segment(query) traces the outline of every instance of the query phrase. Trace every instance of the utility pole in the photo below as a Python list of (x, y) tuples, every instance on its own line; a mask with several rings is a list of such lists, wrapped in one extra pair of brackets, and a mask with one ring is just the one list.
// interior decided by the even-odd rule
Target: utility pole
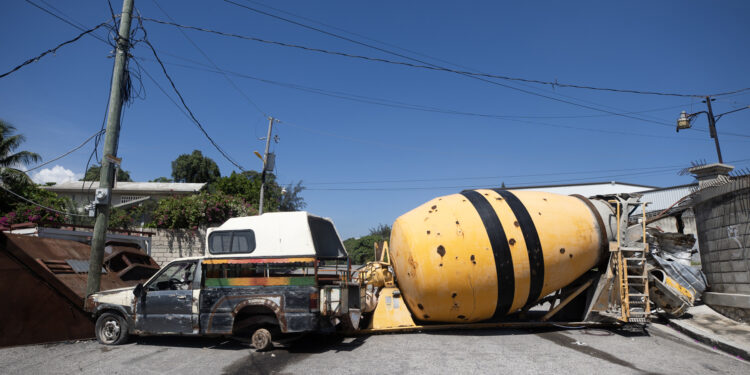
[(261, 176), (261, 183), (259, 205), (259, 215), (263, 214), (264, 193), (265, 183), (269, 152), (270, 143), (274, 118), (269, 116), (268, 134), (267, 132), (265, 150), (263, 158), (263, 168)]
[(99, 188), (97, 189), (95, 201), (96, 207), (96, 218), (93, 236), (91, 244), (90, 260), (86, 291), (87, 295), (98, 292), (100, 287), (101, 270), (111, 203), (111, 189), (115, 178), (113, 163), (120, 163), (116, 156), (117, 152), (123, 99), (121, 91), (130, 41), (129, 38), (133, 5), (134, 0), (123, 0), (114, 66), (113, 70), (108, 112), (105, 141), (100, 172)]
[(718, 156), (719, 163), (723, 163), (723, 160), (719, 144), (718, 135), (716, 131), (715, 123), (715, 119), (712, 110), (711, 102), (711, 98), (707, 96), (705, 99), (707, 106), (708, 111), (707, 112), (710, 130), (710, 136), (714, 139), (717, 152)]

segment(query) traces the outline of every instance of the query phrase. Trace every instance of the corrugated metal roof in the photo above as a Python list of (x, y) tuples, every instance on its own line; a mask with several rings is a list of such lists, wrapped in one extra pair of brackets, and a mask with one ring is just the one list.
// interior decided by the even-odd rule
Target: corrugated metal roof
[[(117, 182), (113, 191), (114, 193), (132, 192), (147, 193), (151, 192), (156, 193), (162, 192), (163, 193), (178, 192), (190, 193), (200, 191), (207, 183), (177, 183), (173, 182), (169, 183), (159, 182)], [(50, 186), (42, 186), (44, 189), (55, 192), (94, 192), (98, 187), (100, 182), (82, 181), (62, 183)]]
[[(690, 194), (699, 186), (696, 182), (692, 184), (682, 185), (658, 189), (643, 191), (638, 193), (644, 194), (641, 200), (643, 202), (650, 202), (646, 208), (646, 213), (665, 210), (681, 199)], [(641, 209), (639, 208), (633, 213), (636, 214), (641, 213)]]
[(613, 181), (608, 182), (598, 182), (574, 184), (562, 185), (548, 185), (534, 186), (512, 187), (506, 188), (509, 190), (527, 190), (540, 191), (565, 195), (578, 194), (588, 197), (598, 195), (605, 195), (623, 193), (632, 193), (642, 191), (648, 189), (655, 189), (655, 187), (644, 185), (638, 185)]

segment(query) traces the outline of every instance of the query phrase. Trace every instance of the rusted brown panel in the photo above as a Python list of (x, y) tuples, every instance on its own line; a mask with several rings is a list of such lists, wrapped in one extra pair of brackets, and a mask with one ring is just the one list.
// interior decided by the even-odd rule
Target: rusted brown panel
[(35, 275), (26, 267), (4, 252), (0, 252), (0, 294), (4, 300), (0, 304), (0, 347), (86, 338), (93, 337), (94, 327), (90, 316), (72, 304), (69, 300), (43, 280)]
[[(61, 267), (66, 259), (88, 260), (90, 249), (89, 245), (73, 241), (0, 233), (0, 295), (3, 299), (0, 306), (0, 346), (16, 345), (92, 337), (94, 328), (91, 316), (83, 310), (87, 277), (86, 273), (54, 273), (47, 264), (56, 264)], [(101, 275), (101, 289), (106, 290), (136, 285), (140, 280), (122, 281), (114, 271)], [(154, 262), (151, 258), (144, 254), (149, 262)]]

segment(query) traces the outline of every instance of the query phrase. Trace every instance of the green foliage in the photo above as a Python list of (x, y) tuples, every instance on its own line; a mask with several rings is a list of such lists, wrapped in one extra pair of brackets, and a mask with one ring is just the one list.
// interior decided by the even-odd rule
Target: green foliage
[(212, 159), (203, 156), (200, 150), (195, 150), (190, 154), (184, 154), (180, 155), (171, 163), (172, 169), (172, 176), (176, 182), (199, 183), (208, 183), (213, 182), (220, 178), (221, 174), (218, 165)]
[(148, 200), (137, 205), (125, 208), (112, 208), (110, 211), (110, 216), (108, 224), (108, 229), (119, 229), (132, 230), (140, 228), (142, 224), (148, 226), (152, 219), (154, 212), (159, 205), (153, 200)]
[(159, 177), (148, 182), (161, 182), (163, 183), (174, 182), (173, 180), (162, 176), (163, 177)]
[(302, 181), (300, 181), (295, 185), (291, 184), (286, 187), (282, 193), (279, 205), (279, 211), (300, 211), (306, 207), (306, 203), (300, 194), (306, 187), (302, 186)]
[(248, 216), (257, 214), (257, 208), (241, 197), (228, 195), (221, 192), (213, 193), (202, 192), (197, 195), (183, 196), (167, 198), (159, 201), (153, 215), (152, 224), (158, 228), (179, 229), (197, 229), (201, 226), (216, 225), (221, 224), (231, 217)]
[[(18, 198), (4, 190), (0, 190), (0, 225), (8, 226), (12, 224), (31, 222), (47, 227), (55, 227), (59, 226), (65, 222), (65, 215), (47, 210)], [(62, 212), (66, 212), (66, 208), (67, 200), (59, 197), (54, 193), (44, 190), (33, 184), (22, 180), (18, 181), (13, 180), (4, 182), (3, 186), (21, 196), (45, 206)]]
[(352, 264), (364, 264), (370, 261), (374, 261), (374, 243), (383, 241), (382, 237), (375, 235), (369, 235), (358, 238), (350, 238), (344, 241), (344, 245), (351, 260)]
[[(226, 194), (241, 197), (250, 203), (257, 207), (259, 204), (259, 197), (261, 182), (261, 173), (254, 171), (247, 171), (240, 173), (232, 172), (231, 176), (222, 177), (208, 187), (210, 192), (218, 191)], [(276, 181), (276, 176), (272, 173), (266, 173), (266, 186), (264, 194), (264, 212), (285, 211), (295, 211), (304, 208), (305, 204), (304, 200), (299, 194), (304, 188), (301, 184), (301, 182), (294, 186), (289, 187), (286, 194), (282, 194), (282, 189)]]
[[(100, 181), (101, 165), (92, 165), (86, 172), (82, 180), (83, 181)], [(117, 181), (124, 182), (131, 182), (133, 181), (130, 176), (130, 172), (117, 168)]]
[(391, 227), (385, 224), (381, 224), (374, 228), (370, 229), (370, 235), (365, 236), (358, 238), (350, 238), (344, 241), (344, 245), (350, 257), (353, 264), (363, 264), (375, 260), (374, 249), (375, 243), (379, 243), (384, 241), (388, 241), (390, 237)]
[(391, 228), (389, 225), (385, 224), (380, 224), (374, 228), (370, 228), (370, 235), (372, 235), (379, 236), (385, 240), (389, 240), (391, 232)]
[(22, 182), (31, 183), (30, 178), (22, 171), (16, 168), (18, 165), (40, 162), (41, 158), (38, 154), (27, 151), (21, 151), (15, 152), (21, 145), (25, 141), (25, 137), (21, 134), (13, 134), (17, 131), (14, 126), (7, 122), (0, 120), (0, 179), (9, 183), (18, 183)]

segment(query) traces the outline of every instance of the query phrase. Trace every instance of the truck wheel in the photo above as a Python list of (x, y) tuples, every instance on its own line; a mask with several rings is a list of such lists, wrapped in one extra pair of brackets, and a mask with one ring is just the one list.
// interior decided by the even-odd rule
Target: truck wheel
[(119, 314), (107, 312), (100, 315), (96, 322), (95, 329), (97, 340), (104, 345), (119, 345), (127, 342), (129, 335), (127, 321), (122, 317)]
[(272, 336), (270, 331), (265, 328), (258, 328), (253, 334), (251, 339), (253, 347), (254, 347), (259, 351), (265, 351), (273, 348)]

